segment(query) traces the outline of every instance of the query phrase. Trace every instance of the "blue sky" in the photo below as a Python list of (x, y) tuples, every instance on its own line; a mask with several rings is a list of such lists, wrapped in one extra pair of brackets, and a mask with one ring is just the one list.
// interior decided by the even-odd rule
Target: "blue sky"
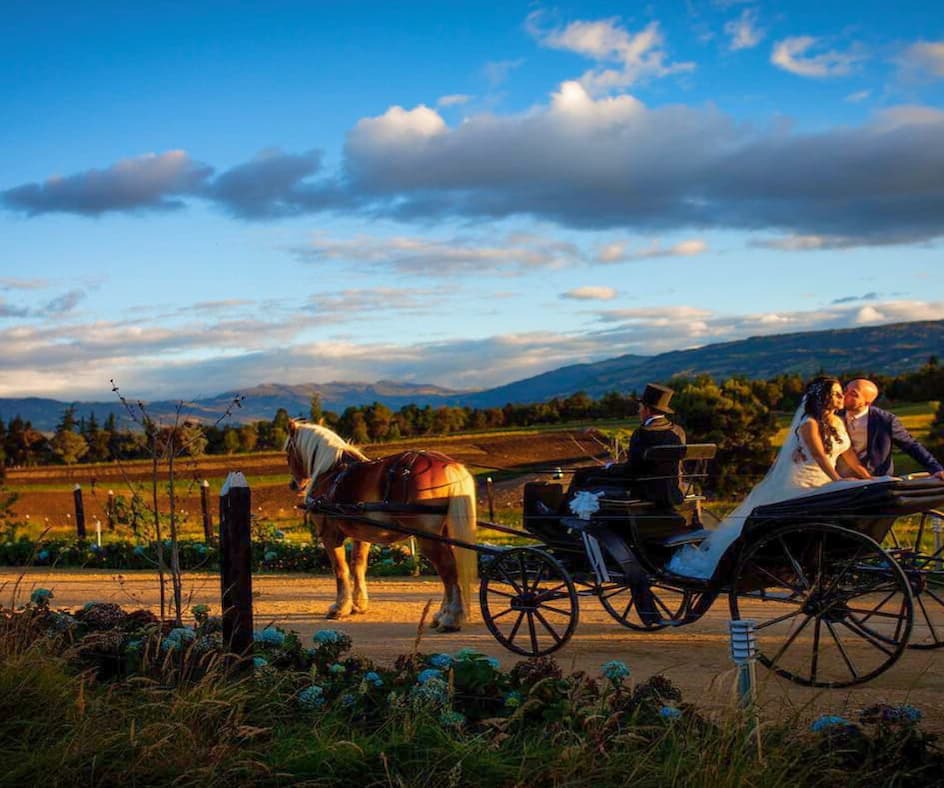
[(107, 399), (113, 377), (130, 396), (191, 398), (263, 383), (399, 380), (462, 388), (489, 387), (560, 366), (630, 353), (648, 354), (762, 334), (944, 317), (941, 257), (944, 228), (944, 13), (925, 3), (768, 3), (694, 0), (659, 4), (599, 3), (289, 3), (6, 3), (0, 42), (0, 395)]

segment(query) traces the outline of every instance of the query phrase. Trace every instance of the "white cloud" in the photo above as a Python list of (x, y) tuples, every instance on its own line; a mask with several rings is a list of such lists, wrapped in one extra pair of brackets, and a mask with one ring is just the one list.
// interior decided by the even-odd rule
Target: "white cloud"
[(467, 94), (450, 94), (438, 98), (436, 104), (440, 107), (448, 107), (462, 105), (468, 103), (472, 97)]
[(916, 76), (922, 76), (934, 78), (944, 78), (944, 41), (927, 42), (923, 41), (910, 45), (903, 51), (898, 60), (900, 67)]
[(524, 233), (510, 233), (490, 241), (472, 238), (456, 238), (440, 240), (409, 236), (379, 237), (363, 235), (348, 239), (338, 239), (317, 235), (308, 246), (297, 250), (302, 259), (314, 261), (328, 260), (357, 265), (386, 266), (403, 273), (418, 273), (438, 277), (486, 271), (490, 274), (507, 275), (531, 270), (564, 268), (581, 261), (584, 256), (575, 244)]
[(664, 248), (659, 241), (654, 241), (644, 247), (635, 249), (627, 242), (610, 242), (599, 247), (596, 258), (598, 262), (613, 263), (656, 258), (682, 256), (694, 256), (706, 252), (708, 248), (707, 242), (701, 239), (687, 239)]
[(844, 100), (849, 103), (860, 103), (868, 99), (871, 95), (871, 90), (861, 90), (847, 95)]
[(765, 31), (758, 27), (758, 17), (757, 10), (753, 8), (748, 8), (743, 10), (740, 16), (726, 23), (724, 27), (725, 32), (731, 39), (729, 47), (732, 51), (754, 48), (764, 39)]
[(598, 62), (616, 64), (616, 68), (599, 67), (585, 72), (579, 81), (589, 93), (598, 94), (630, 86), (644, 80), (663, 77), (676, 73), (691, 71), (696, 67), (693, 62), (668, 62), (668, 55), (663, 47), (664, 41), (657, 22), (652, 22), (639, 32), (634, 33), (621, 26), (616, 18), (593, 21), (575, 21), (563, 28), (543, 29), (543, 13), (538, 11), (531, 14), (526, 25), (529, 32), (545, 47), (573, 52)]
[(848, 75), (858, 63), (864, 60), (864, 55), (856, 49), (845, 52), (834, 50), (823, 51), (816, 54), (807, 54), (811, 49), (816, 50), (821, 47), (820, 39), (810, 36), (797, 36), (784, 39), (775, 44), (771, 56), (771, 63), (786, 71), (801, 76), (815, 78), (824, 78)]
[(495, 61), (488, 61), (483, 68), (484, 75), (491, 88), (496, 88), (506, 82), (512, 71), (520, 67), (525, 61), (521, 58), (509, 60)]
[(616, 297), (617, 293), (616, 289), (606, 286), (582, 286), (568, 291), (561, 294), (561, 298), (577, 300), (611, 300)]

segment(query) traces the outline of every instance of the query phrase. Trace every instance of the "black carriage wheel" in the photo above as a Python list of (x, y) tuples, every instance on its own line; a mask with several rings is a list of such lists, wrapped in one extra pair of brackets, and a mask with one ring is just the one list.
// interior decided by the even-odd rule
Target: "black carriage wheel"
[(480, 602), (483, 619), (490, 632), (507, 649), (526, 656), (540, 656), (552, 653), (563, 646), (569, 639), (577, 626), (579, 613), (578, 597), (573, 581), (558, 561), (547, 553), (534, 548), (513, 548), (490, 561), (483, 571), (480, 588)]
[(933, 510), (920, 514), (916, 522), (909, 518), (906, 522), (898, 521), (891, 527), (884, 543), (885, 548), (903, 569), (910, 582), (915, 600), (915, 625), (908, 646), (914, 649), (934, 649), (944, 647), (944, 535), (940, 530), (944, 520), (944, 512)]
[(864, 683), (888, 669), (905, 650), (913, 626), (914, 606), (910, 583), (898, 563), (873, 540), (860, 533), (829, 524), (817, 523), (777, 528), (748, 542), (742, 551), (730, 589), (729, 600), (732, 619), (754, 619), (759, 661), (780, 675), (801, 685), (838, 688)]
[(600, 602), (609, 615), (626, 628), (636, 631), (656, 631), (674, 624), (690, 623), (700, 617), (708, 609), (716, 594), (711, 592), (682, 589), (654, 579), (645, 591), (648, 600), (639, 600), (631, 587), (621, 584), (603, 584), (599, 590)]

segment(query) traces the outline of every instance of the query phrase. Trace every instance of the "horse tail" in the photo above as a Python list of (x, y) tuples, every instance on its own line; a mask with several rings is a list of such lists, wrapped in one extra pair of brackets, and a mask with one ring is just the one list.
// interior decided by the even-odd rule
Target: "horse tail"
[[(476, 545), (477, 514), (476, 509), (476, 490), (474, 477), (465, 467), (457, 463), (446, 466), (446, 473), (451, 485), (446, 519), (448, 534), (451, 538)], [(472, 549), (454, 547), (453, 552), (456, 562), (459, 587), (466, 619), (472, 621), (472, 586), (477, 578), (478, 553)]]

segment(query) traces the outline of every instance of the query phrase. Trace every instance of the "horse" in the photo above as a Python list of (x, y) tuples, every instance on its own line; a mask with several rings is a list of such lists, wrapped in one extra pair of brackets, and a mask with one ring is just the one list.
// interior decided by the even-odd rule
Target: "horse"
[[(385, 523), (416, 530), (421, 551), (437, 571), (444, 588), (441, 607), (431, 620), (432, 629), (445, 632), (458, 630), (470, 614), (470, 592), (477, 570), (477, 554), (472, 550), (421, 538), (420, 533), (443, 536), (473, 544), (477, 533), (475, 480), (462, 463), (436, 451), (409, 451), (370, 460), (361, 451), (324, 426), (301, 420), (292, 420), (285, 448), (293, 489), (303, 490), (306, 505), (316, 501), (326, 504), (326, 508), (368, 502), (388, 503), (390, 511), (371, 510), (358, 519), (332, 516), (331, 512), (316, 514), (318, 532), (328, 554), (337, 581), (337, 599), (327, 612), (327, 618), (336, 619), (368, 610), (368, 597), (365, 576), (370, 543), (390, 544), (408, 538), (407, 534), (382, 528)], [(344, 547), (345, 537), (353, 539), (353, 582)], [(407, 511), (415, 503), (434, 510), (440, 505), (443, 512)]]

